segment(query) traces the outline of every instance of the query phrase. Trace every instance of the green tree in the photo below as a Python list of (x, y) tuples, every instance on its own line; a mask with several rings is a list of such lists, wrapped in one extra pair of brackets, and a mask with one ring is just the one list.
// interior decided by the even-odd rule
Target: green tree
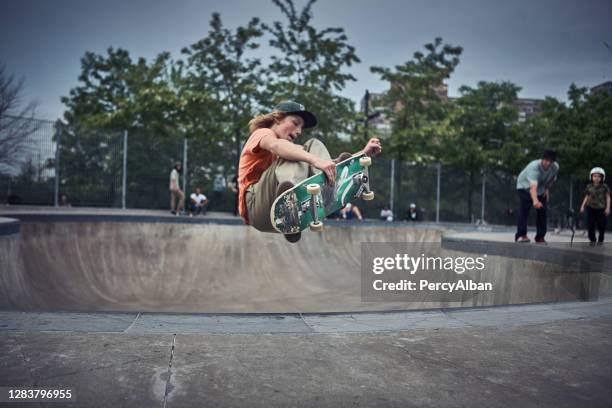
[[(248, 23), (233, 30), (224, 28), (219, 13), (213, 13), (208, 35), (190, 46), (183, 49), (182, 53), (187, 59), (183, 65), (185, 69), (184, 88), (187, 93), (210, 95), (215, 100), (211, 118), (218, 135), (209, 135), (209, 142), (212, 141), (223, 147), (222, 151), (217, 152), (218, 163), (227, 172), (235, 173), (241, 151), (241, 145), (246, 135), (246, 124), (254, 114), (260, 98), (259, 89), (261, 85), (260, 74), (260, 59), (249, 56), (248, 52), (259, 47), (257, 39), (263, 35), (261, 24), (258, 18), (252, 18)], [(234, 168), (226, 165), (233, 162)]]
[(449, 78), (458, 64), (462, 51), (461, 47), (442, 43), (442, 38), (437, 37), (433, 42), (425, 45), (426, 53), (419, 51), (415, 52), (412, 59), (394, 69), (379, 67), (371, 67), (371, 71), (390, 83), (390, 89), (381, 101), (388, 110), (392, 125), (391, 137), (386, 142), (387, 150), (393, 153), (400, 161), (405, 160), (413, 162), (430, 162), (436, 159), (433, 155), (435, 146), (439, 143), (440, 137), (449, 131), (448, 114), (450, 106), (440, 95), (445, 79)]
[(297, 100), (316, 113), (319, 123), (317, 127), (310, 131), (310, 135), (320, 138), (331, 151), (337, 152), (347, 146), (338, 136), (350, 134), (356, 118), (353, 101), (338, 95), (348, 82), (356, 79), (345, 69), (360, 61), (353, 47), (349, 43), (343, 28), (333, 27), (317, 30), (312, 23), (313, 16), (312, 7), (316, 0), (311, 0), (298, 12), (292, 0), (273, 0), (274, 4), (279, 8), (286, 19), (285, 23), (278, 21), (264, 27), (272, 37), (269, 43), (279, 53), (272, 56), (272, 61), (268, 68), (264, 102), (265, 108), (269, 110), (280, 100), (289, 99)]
[(107, 51), (107, 56), (86, 52), (81, 61), (81, 73), (79, 77), (79, 85), (70, 90), (69, 96), (63, 97), (62, 101), (67, 107), (64, 117), (67, 123), (74, 126), (82, 126), (98, 129), (122, 130), (141, 129), (155, 130), (156, 133), (169, 134), (175, 131), (180, 106), (178, 100), (175, 84), (172, 83), (172, 62), (168, 53), (161, 53), (149, 64), (143, 57), (134, 62), (127, 51), (121, 48), (115, 49), (111, 47)]
[(455, 131), (445, 134), (438, 149), (440, 161), (457, 169), (467, 172), (468, 178), (466, 187), (467, 201), (467, 216), (469, 220), (473, 213), (473, 194), (482, 171), (499, 182), (504, 181), (517, 170), (516, 164), (520, 162), (522, 141), (519, 137), (518, 126), (518, 112), (516, 101), (520, 87), (508, 82), (494, 83), (496, 82), (478, 82), (477, 88), (462, 86), (459, 90), (461, 96), (455, 101), (451, 119), (451, 125)]
[[(568, 90), (568, 103), (563, 103), (553, 98), (548, 98), (542, 106), (541, 112), (526, 123), (526, 132), (533, 145), (534, 155), (539, 153), (548, 146), (557, 150), (562, 175), (571, 177), (574, 181), (573, 185), (579, 192), (588, 181), (589, 170), (595, 166), (600, 166), (607, 170), (612, 168), (612, 160), (609, 153), (612, 148), (612, 97), (604, 93), (594, 94), (589, 94), (588, 89), (572, 84)], [(580, 200), (580, 194), (575, 194), (575, 201)]]
[(444, 80), (450, 77), (458, 63), (463, 48), (443, 43), (441, 38), (436, 38), (433, 43), (429, 43), (424, 46), (426, 52), (417, 51), (413, 55), (413, 59), (393, 68), (371, 67), (371, 71), (389, 83), (389, 89), (377, 103), (384, 108), (391, 122), (391, 131), (384, 142), (386, 152), (398, 159), (399, 171), (395, 172), (395, 189), (398, 201), (403, 203), (414, 194), (417, 188), (417, 180), (406, 178), (401, 170), (404, 163), (415, 164), (425, 164), (437, 162), (442, 138), (453, 130), (450, 124), (449, 113), (452, 107), (441, 95), (444, 85)]
[[(185, 136), (184, 129), (180, 124), (184, 120), (185, 112), (189, 112), (181, 101), (178, 93), (180, 73), (176, 71), (168, 53), (162, 53), (149, 63), (143, 57), (134, 62), (126, 50), (109, 48), (105, 56), (87, 52), (82, 59), (78, 86), (70, 90), (69, 96), (63, 97), (62, 102), (68, 107), (64, 115), (65, 123), (61, 135), (61, 163), (62, 189), (71, 191), (74, 199), (84, 203), (95, 204), (105, 188), (116, 188), (121, 169), (119, 149), (123, 130), (129, 132), (128, 187), (128, 204), (132, 206), (157, 207), (166, 206), (167, 199), (160, 193), (167, 183), (167, 175), (172, 162), (182, 158), (182, 140)], [(105, 205), (117, 205), (116, 194), (111, 194), (103, 201)], [(205, 110), (200, 115), (207, 115)]]

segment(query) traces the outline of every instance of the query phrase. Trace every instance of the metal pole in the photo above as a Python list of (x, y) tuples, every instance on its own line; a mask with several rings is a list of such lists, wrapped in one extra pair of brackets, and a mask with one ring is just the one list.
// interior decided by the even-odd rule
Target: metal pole
[(569, 210), (572, 211), (573, 211), (573, 177), (574, 176), (570, 175), (570, 179), (569, 194)]
[(187, 163), (188, 145), (188, 141), (185, 137), (183, 145), (183, 176), (182, 178), (183, 190), (186, 195), (187, 192), (186, 178), (187, 172)]
[(436, 223), (439, 223), (440, 219), (439, 218), (440, 208), (441, 178), (441, 165), (439, 162), (437, 165), (437, 180), (436, 201)]
[(366, 89), (364, 98), (365, 100), (364, 113), (365, 115), (364, 132), (366, 143), (369, 139), (369, 134), (368, 130), (369, 124), (369, 104), (370, 96), (368, 90), (367, 91)]
[(129, 131), (125, 130), (123, 136), (123, 160), (122, 183), (122, 209), (126, 209), (126, 205), (127, 183), (127, 172), (128, 140), (128, 132)]
[(390, 187), (390, 209), (393, 214), (394, 211), (394, 188), (395, 168), (395, 159), (391, 159), (391, 166)]
[(486, 194), (486, 174), (484, 168), (482, 171), (482, 184), (481, 211), (481, 224), (485, 224), (485, 210), (486, 198), (485, 200)]
[(60, 158), (61, 136), (61, 128), (59, 124), (60, 123), (56, 123), (55, 128), (56, 141), (55, 162), (55, 174), (54, 197), (54, 206), (59, 208), (59, 195), (60, 173)]

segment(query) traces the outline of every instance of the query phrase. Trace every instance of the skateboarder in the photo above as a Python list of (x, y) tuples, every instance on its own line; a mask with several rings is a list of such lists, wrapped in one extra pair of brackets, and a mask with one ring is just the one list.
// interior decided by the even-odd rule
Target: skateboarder
[[(295, 144), (296, 139), (301, 135), (302, 130), (316, 126), (317, 120), (314, 114), (306, 110), (304, 106), (294, 101), (286, 101), (277, 105), (273, 112), (255, 117), (249, 123), (250, 135), (242, 151), (239, 166), (239, 212), (245, 222), (262, 232), (274, 232), (270, 217), (270, 210), (276, 197), (296, 184), (314, 174), (324, 172), (330, 183), (335, 181), (337, 163), (350, 157), (350, 153), (342, 153), (337, 159), (333, 160), (324, 144), (316, 139), (310, 139), (302, 145)], [(359, 154), (363, 153), (373, 157), (381, 152), (381, 144), (377, 138), (371, 138)], [(291, 242), (297, 242), (302, 234), (287, 234), (286, 239)]]
[(532, 205), (536, 210), (536, 226), (537, 230), (535, 238), (535, 243), (546, 244), (545, 237), (547, 227), (546, 212), (546, 207), (549, 197), (549, 190), (556, 179), (559, 170), (559, 166), (556, 162), (556, 152), (552, 150), (545, 150), (541, 159), (531, 161), (520, 173), (517, 180), (517, 190), (520, 202), (517, 229), (515, 236), (515, 241), (521, 243), (526, 243), (530, 242), (527, 236), (527, 219)]
[[(590, 243), (593, 245), (597, 244), (602, 245), (604, 240), (604, 236), (606, 225), (606, 219), (610, 214), (611, 201), (610, 190), (604, 182), (605, 178), (605, 171), (600, 167), (594, 167), (590, 173), (590, 179), (591, 183), (587, 185), (585, 192), (585, 197), (581, 205), (580, 212), (584, 213), (586, 208), (588, 224), (588, 235)], [(597, 241), (596, 239), (595, 228), (597, 227), (599, 234)]]

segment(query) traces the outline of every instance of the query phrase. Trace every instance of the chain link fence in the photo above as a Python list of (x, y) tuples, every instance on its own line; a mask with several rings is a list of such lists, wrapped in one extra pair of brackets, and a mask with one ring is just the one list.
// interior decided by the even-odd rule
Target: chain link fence
[(53, 123), (49, 121), (25, 119), (9, 116), (1, 116), (0, 121), (0, 203), (19, 205), (24, 204), (47, 205), (53, 203), (55, 187), (55, 169), (53, 164), (55, 156), (54, 128)]
[(55, 136), (56, 146), (59, 150), (54, 163), (57, 167), (59, 176), (58, 195), (58, 205), (65, 205), (95, 207), (117, 207), (121, 206), (122, 182), (122, 162), (123, 146), (121, 134), (113, 132), (76, 131), (59, 125), (55, 129)]
[[(123, 133), (124, 142), (127, 146), (125, 161), (126, 176), (125, 207), (132, 208), (169, 209), (169, 174), (175, 163), (184, 164), (186, 151), (184, 140), (167, 137), (162, 137), (142, 131), (138, 132)], [(180, 181), (181, 189), (184, 184), (184, 177)]]
[[(188, 197), (199, 187), (209, 199), (209, 210), (231, 212), (235, 210), (235, 196), (230, 187), (235, 174), (235, 149), (220, 142), (211, 142), (206, 138), (191, 140), (141, 131), (101, 132), (70, 129), (47, 121), (33, 120), (12, 120), (9, 127), (3, 118), (0, 127), (0, 147), (3, 140), (14, 135), (16, 128), (22, 130), (21, 146), (13, 157), (0, 156), (0, 203), (8, 204), (160, 209), (169, 209), (169, 173), (176, 162), (183, 165), (180, 184)], [(379, 218), (382, 209), (391, 208), (396, 221), (408, 220), (411, 203), (416, 209), (418, 221), (503, 224), (510, 225), (515, 224), (518, 211), (518, 201), (515, 185), (517, 176), (498, 173), (471, 172), (439, 165), (423, 165), (404, 163), (383, 156), (375, 159), (371, 169), (371, 185), (376, 194), (374, 200), (356, 202), (367, 218)], [(565, 228), (569, 209), (578, 209), (586, 183), (570, 179), (562, 175), (552, 188), (549, 206), (549, 226)]]

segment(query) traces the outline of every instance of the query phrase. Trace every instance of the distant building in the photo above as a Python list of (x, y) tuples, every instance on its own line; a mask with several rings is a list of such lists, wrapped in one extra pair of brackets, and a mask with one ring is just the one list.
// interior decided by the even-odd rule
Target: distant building
[(593, 95), (595, 94), (604, 93), (608, 95), (608, 96), (612, 96), (612, 81), (608, 81), (603, 83), (602, 83), (591, 88), (589, 92)]
[[(390, 132), (391, 128), (390, 120), (384, 113), (384, 107), (380, 104), (380, 100), (385, 96), (385, 93), (369, 93), (369, 106), (368, 110), (370, 115), (376, 112), (381, 112), (381, 114), (369, 122), (370, 127), (381, 133)], [(528, 98), (517, 98), (516, 105), (518, 109), (519, 121), (523, 122), (539, 112), (544, 99)], [(458, 98), (448, 96), (448, 86), (444, 83), (434, 89), (439, 98), (443, 101), (451, 103)], [(596, 87), (597, 88), (602, 87), (607, 84), (607, 88), (605, 88), (609, 94), (612, 92), (612, 82), (607, 82)], [(366, 99), (364, 95), (360, 104), (362, 113), (365, 113), (365, 107)], [(397, 105), (394, 109), (398, 109)]]
[(523, 98), (517, 98), (516, 103), (519, 113), (519, 121), (523, 122), (539, 112), (541, 109), (541, 105), (544, 101), (543, 99)]

